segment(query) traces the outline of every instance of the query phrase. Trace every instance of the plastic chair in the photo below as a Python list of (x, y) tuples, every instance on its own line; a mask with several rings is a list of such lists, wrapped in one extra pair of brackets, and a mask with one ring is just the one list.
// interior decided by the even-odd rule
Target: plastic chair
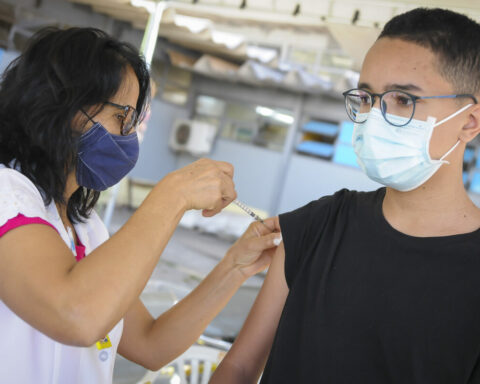
[[(212, 374), (212, 369), (221, 361), (221, 356), (224, 352), (218, 349), (205, 346), (194, 345), (167, 366), (174, 366), (175, 371), (170, 381), (171, 384), (207, 384)], [(148, 371), (141, 380), (136, 383), (138, 384), (153, 384), (156, 379), (160, 376), (161, 370), (156, 371)], [(186, 373), (188, 367), (190, 367), (190, 373), (188, 376)]]

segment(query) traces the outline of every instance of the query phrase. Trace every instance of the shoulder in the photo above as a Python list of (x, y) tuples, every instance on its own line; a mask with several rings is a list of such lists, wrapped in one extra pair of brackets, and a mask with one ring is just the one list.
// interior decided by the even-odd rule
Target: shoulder
[(46, 218), (46, 207), (42, 197), (38, 189), (28, 178), (18, 171), (3, 166), (0, 169), (0, 225), (2, 225), (11, 218), (16, 216), (22, 214), (28, 217), (35, 217)]
[(372, 208), (382, 193), (382, 189), (371, 192), (361, 192), (342, 189), (335, 193), (311, 202), (296, 210), (280, 215), (279, 217), (285, 251), (285, 276), (288, 286), (291, 287), (301, 263), (309, 254), (309, 248), (318, 243), (324, 235), (347, 223), (364, 218), (373, 212)]
[(338, 191), (334, 194), (329, 196), (324, 197), (316, 201), (319, 203), (323, 200), (325, 200), (324, 204), (338, 205), (353, 204), (362, 204), (360, 205), (375, 203), (385, 192), (385, 188), (380, 188), (373, 191), (360, 191), (344, 189)]
[(356, 197), (357, 192), (343, 189), (334, 194), (322, 197), (317, 200), (312, 201), (304, 206), (292, 211), (279, 215), (280, 225), (287, 255), (290, 250), (298, 249), (302, 243), (308, 242), (310, 234), (315, 233), (322, 232), (332, 217), (337, 217), (338, 211), (342, 206), (348, 205), (348, 202)]
[(369, 192), (362, 192), (345, 189), (340, 190), (331, 195), (325, 196), (317, 200), (313, 201), (298, 209), (279, 215), (280, 225), (284, 239), (287, 237), (306, 240), (311, 232), (317, 234), (334, 222), (346, 222), (371, 215), (374, 207), (378, 200), (382, 198), (385, 192), (384, 187), (377, 190)]
[(346, 206), (344, 205), (353, 204), (368, 205), (373, 204), (385, 195), (385, 188), (381, 188), (377, 190), (365, 192), (345, 189), (340, 190), (331, 195), (327, 195), (320, 198), (309, 203), (304, 206), (289, 212), (281, 214), (280, 216), (293, 215), (307, 215), (312, 212), (314, 213), (324, 211), (332, 208)]
[(289, 212), (280, 215), (280, 221), (293, 218), (294, 217), (298, 217), (305, 220), (305, 219), (312, 220), (324, 218), (327, 213), (333, 210), (336, 210), (349, 205), (374, 199), (373, 195), (378, 191), (370, 192), (360, 192), (346, 189), (342, 189), (331, 195), (324, 196), (316, 200), (312, 201), (304, 206)]
[(22, 190), (26, 192), (36, 196), (41, 199), (41, 195), (37, 187), (33, 183), (33, 182), (20, 172), (14, 169), (5, 167), (6, 166), (0, 166), (0, 191), (5, 193), (14, 190)]

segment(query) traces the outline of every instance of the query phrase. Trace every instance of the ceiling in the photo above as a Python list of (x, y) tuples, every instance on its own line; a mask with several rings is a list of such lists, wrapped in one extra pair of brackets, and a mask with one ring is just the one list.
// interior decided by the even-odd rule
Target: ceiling
[[(167, 1), (170, 7), (182, 14), (200, 17), (208, 17), (213, 20), (227, 19), (231, 22), (244, 23), (261, 23), (265, 25), (284, 25), (297, 26), (303, 28), (316, 28), (326, 22), (341, 23), (351, 23), (357, 10), (356, 25), (365, 26), (381, 25), (393, 16), (397, 14), (418, 6), (450, 8), (466, 14), (475, 19), (480, 20), (480, 0), (322, 0), (187, 0), (178, 0), (176, 1)], [(115, 18), (127, 21), (140, 28), (145, 25), (148, 15), (146, 10), (132, 6), (129, 0), (68, 0), (72, 2), (90, 4), (96, 12), (108, 14)]]
[[(157, 63), (167, 57), (172, 65), (189, 71), (229, 81), (286, 88), (297, 92), (337, 94), (349, 84), (355, 84), (364, 56), (377, 37), (384, 23), (394, 16), (419, 6), (448, 8), (466, 14), (480, 22), (480, 0), (180, 0), (170, 1), (163, 1), (166, 6), (161, 18), (156, 53)], [(61, 26), (62, 20), (40, 20), (32, 7), (22, 7), (16, 0), (11, 0), (9, 5), (0, 1), (0, 25), (11, 25), (10, 29), (0, 27), (0, 40), (10, 48), (21, 45), (34, 31), (44, 25), (57, 24)], [(147, 27), (150, 12), (146, 10), (156, 2), (149, 0), (60, 0), (85, 6), (96, 12), (129, 24), (143, 32)], [(122, 23), (118, 23), (118, 27), (123, 30)]]
[[(448, 8), (466, 14), (480, 22), (480, 0), (177, 0), (167, 1), (168, 7), (162, 18), (159, 35), (189, 48), (199, 47), (206, 52), (213, 54), (223, 51), (225, 56), (240, 60), (245, 59), (245, 45), (238, 39), (233, 49), (224, 50), (222, 44), (217, 44), (218, 36), (229, 32), (243, 37), (246, 43), (284, 48), (289, 45), (309, 46), (315, 49), (325, 49), (323, 37), (327, 32), (354, 61), (354, 68), (358, 69), (365, 53), (377, 36), (383, 24), (395, 15), (419, 6)], [(88, 4), (95, 11), (132, 24), (136, 28), (144, 30), (147, 24), (149, 13), (145, 8), (131, 5), (135, 3), (155, 3), (149, 0), (67, 0), (74, 3)], [(194, 22), (187, 17), (193, 17), (201, 21)], [(236, 40), (231, 34), (223, 43), (231, 39)]]
[[(162, 16), (159, 31), (159, 36), (176, 45), (214, 56), (188, 64), (182, 58), (184, 66), (199, 72), (229, 78), (235, 77), (240, 80), (250, 78), (256, 81), (272, 81), (278, 76), (267, 68), (261, 68), (259, 73), (255, 62), (279, 71), (280, 78), (275, 81), (289, 87), (312, 88), (312, 83), (326, 90), (322, 76), (327, 76), (334, 85), (341, 78), (340, 86), (351, 79), (351, 70), (358, 71), (368, 49), (376, 39), (383, 25), (394, 16), (419, 6), (448, 8), (463, 13), (480, 22), (480, 0), (178, 0), (166, 2), (167, 6)], [(79, 3), (90, 6), (94, 11), (131, 24), (137, 29), (145, 30), (150, 13), (143, 6), (133, 6), (132, 3), (154, 4), (149, 0), (65, 0), (74, 3)], [(291, 59), (292, 50), (300, 50), (299, 55), (323, 51), (323, 58), (318, 55), (311, 66), (292, 67), (285, 69), (281, 68), (282, 63)], [(349, 66), (336, 65), (346, 59), (351, 61)], [(325, 57), (331, 57), (329, 64), (325, 64)], [(218, 61), (214, 57), (219, 57), (227, 62)], [(312, 80), (310, 74), (318, 76)], [(236, 71), (229, 62), (236, 66)]]

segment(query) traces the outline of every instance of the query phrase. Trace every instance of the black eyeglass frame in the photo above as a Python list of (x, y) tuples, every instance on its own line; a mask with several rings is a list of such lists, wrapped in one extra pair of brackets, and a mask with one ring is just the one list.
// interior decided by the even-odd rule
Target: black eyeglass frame
[[(341, 93), (344, 97), (346, 111), (348, 116), (353, 122), (361, 124), (365, 123), (368, 118), (360, 122), (353, 120), (348, 111), (347, 104), (347, 97), (351, 91), (360, 91), (364, 92), (370, 96), (371, 104), (370, 108), (372, 109), (378, 96), (380, 103), (380, 109), (385, 120), (390, 124), (394, 126), (401, 127), (407, 125), (413, 119), (415, 112), (416, 105), (416, 101), (420, 99), (436, 99), (459, 98), (471, 98), (475, 104), (479, 104), (475, 96), (471, 94), (454, 94), (450, 95), (428, 96), (418, 96), (402, 90), (389, 90), (382, 93), (374, 93), (364, 89), (358, 88), (353, 88)], [(385, 111), (382, 107), (382, 101), (385, 94), (391, 93), (392, 92), (399, 92), (404, 94), (410, 97), (413, 103), (412, 115), (406, 123), (400, 125), (391, 123), (385, 116)]]
[[(122, 105), (107, 101), (103, 104), (108, 105), (115, 107), (124, 111), (124, 116), (121, 122), (121, 134), (122, 136), (126, 136), (137, 126), (138, 122), (138, 113), (135, 108), (129, 105)], [(132, 113), (131, 124), (129, 127), (125, 127), (125, 120), (130, 110), (132, 110)]]

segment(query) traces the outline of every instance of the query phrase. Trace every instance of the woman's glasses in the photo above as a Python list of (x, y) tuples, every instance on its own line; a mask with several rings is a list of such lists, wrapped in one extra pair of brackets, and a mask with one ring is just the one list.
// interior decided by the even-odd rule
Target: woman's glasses
[(127, 105), (123, 106), (118, 104), (107, 101), (103, 104), (112, 106), (122, 111), (123, 111), (123, 115), (119, 116), (119, 119), (121, 123), (121, 135), (125, 136), (131, 133), (132, 130), (135, 129), (138, 123), (138, 114), (135, 108), (131, 106)]
[[(343, 93), (345, 100), (345, 105), (348, 116), (354, 123), (363, 123), (368, 119), (368, 114), (375, 103), (377, 96), (380, 102), (380, 109), (385, 120), (390, 124), (396, 126), (405, 126), (411, 121), (415, 113), (416, 101), (420, 99), (435, 99), (458, 98), (470, 98), (477, 104), (476, 98), (470, 94), (461, 94), (437, 96), (419, 96), (413, 95), (404, 91), (392, 90), (379, 94), (362, 89), (351, 89)], [(402, 117), (401, 122), (395, 117)]]

